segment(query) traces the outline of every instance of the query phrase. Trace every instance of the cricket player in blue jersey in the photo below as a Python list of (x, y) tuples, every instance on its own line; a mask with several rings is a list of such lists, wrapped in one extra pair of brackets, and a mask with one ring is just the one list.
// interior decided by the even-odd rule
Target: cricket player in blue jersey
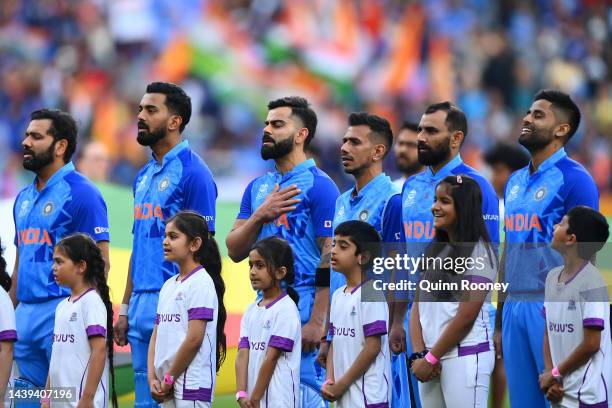
[(70, 289), (59, 286), (55, 281), (52, 269), (54, 245), (62, 238), (76, 232), (87, 233), (96, 241), (106, 262), (106, 273), (109, 267), (109, 229), (106, 205), (100, 192), (89, 180), (75, 170), (71, 158), (76, 149), (78, 132), (76, 122), (68, 113), (57, 110), (43, 109), (33, 112), (22, 143), (23, 151), (23, 166), (36, 174), (34, 182), (19, 192), (15, 201), (13, 212), (16, 233), (15, 242), (17, 253), (10, 294), (16, 306), (16, 326), (18, 337), (14, 350), (14, 357), (19, 370), (19, 378), (15, 380), (15, 387), (45, 387), (50, 361), (56, 305), (70, 294)]
[(497, 358), (504, 357), (510, 402), (512, 407), (543, 407), (549, 406), (538, 386), (538, 376), (544, 369), (543, 348), (544, 319), (541, 314), (546, 276), (551, 269), (562, 264), (564, 260), (548, 245), (552, 242), (553, 228), (571, 208), (577, 205), (583, 205), (598, 209), (599, 193), (593, 178), (582, 165), (567, 156), (564, 146), (576, 131), (580, 122), (580, 111), (568, 94), (554, 90), (543, 90), (536, 94), (530, 108), (523, 119), (519, 142), (530, 152), (531, 160), (529, 165), (515, 172), (508, 181), (505, 191), (505, 243), (502, 258), (500, 275), (509, 285), (506, 299), (497, 315), (495, 337)]
[[(334, 217), (332, 225), (334, 230), (341, 223), (348, 220), (359, 220), (371, 224), (381, 236), (385, 243), (399, 242), (401, 234), (401, 199), (400, 190), (383, 171), (383, 159), (390, 150), (393, 143), (393, 134), (388, 121), (382, 117), (364, 112), (349, 114), (347, 133), (342, 138), (341, 155), (342, 162), (345, 172), (354, 176), (355, 180), (355, 185), (344, 193), (336, 200)], [(330, 298), (339, 287), (346, 283), (345, 276), (332, 270), (330, 282)], [(327, 335), (327, 341), (321, 345), (317, 359), (321, 365), (325, 364), (331, 336)]]
[(324, 377), (322, 369), (316, 361), (317, 350), (324, 332), (324, 324), (329, 303), (329, 290), (330, 258), (334, 207), (339, 191), (329, 176), (315, 166), (314, 160), (307, 158), (304, 151), (315, 135), (317, 120), (315, 113), (303, 97), (286, 97), (270, 102), (263, 132), (261, 155), (264, 160), (272, 159), (275, 163), (275, 169), (249, 183), (243, 196), (239, 214), (226, 240), (229, 255), (233, 261), (238, 262), (246, 258), (252, 245), (258, 240), (272, 235), (286, 239), (290, 244), (295, 256), (295, 279), (294, 288), (300, 296), (298, 307), (301, 315), (302, 333), (301, 389), (303, 407), (323, 406), (324, 402), (319, 393)]
[(154, 82), (148, 85), (139, 105), (137, 142), (151, 148), (153, 157), (139, 172), (133, 185), (134, 203), (133, 245), (124, 295), (115, 329), (115, 340), (119, 346), (129, 343), (131, 347), (135, 386), (135, 407), (153, 407), (158, 405), (151, 399), (147, 370), (147, 356), (149, 343), (155, 320), (160, 289), (166, 280), (178, 273), (177, 265), (164, 260), (162, 245), (165, 233), (165, 221), (181, 210), (194, 210), (206, 219), (210, 232), (214, 232), (217, 189), (210, 170), (202, 159), (191, 150), (187, 141), (182, 139), (182, 134), (191, 117), (191, 99), (181, 88), (174, 84), (161, 82)]
[[(418, 158), (420, 163), (426, 166), (425, 170), (407, 179), (402, 189), (402, 238), (407, 244), (407, 255), (419, 258), (435, 234), (431, 209), (434, 199), (436, 186), (441, 180), (450, 175), (466, 175), (476, 180), (481, 189), (483, 202), (482, 211), (486, 226), (492, 242), (499, 243), (499, 211), (498, 200), (492, 185), (474, 169), (464, 163), (459, 153), (468, 131), (466, 116), (458, 107), (448, 102), (444, 102), (430, 105), (422, 116), (418, 128)], [(394, 407), (421, 406), (418, 396), (418, 386), (415, 378), (411, 373), (407, 389), (401, 377), (406, 377), (406, 359), (401, 354), (393, 359), (392, 364)], [(390, 327), (391, 352), (412, 354), (423, 350), (412, 350), (412, 345), (406, 341), (407, 314), (408, 302), (396, 302)]]

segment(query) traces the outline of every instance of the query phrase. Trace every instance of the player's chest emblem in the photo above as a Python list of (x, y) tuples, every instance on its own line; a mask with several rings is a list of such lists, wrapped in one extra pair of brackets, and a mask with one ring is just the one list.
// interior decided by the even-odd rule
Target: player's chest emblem
[(146, 185), (146, 183), (148, 176), (146, 175), (144, 175), (140, 181), (139, 181), (137, 186), (136, 191), (140, 191), (144, 189)]
[(27, 212), (30, 201), (28, 200), (26, 200), (22, 202), (19, 210), (19, 215), (22, 216)]
[(414, 205), (416, 199), (417, 193), (415, 189), (412, 189), (407, 195), (405, 202), (404, 200), (404, 205), (407, 207)]
[(538, 201), (542, 200), (545, 196), (547, 191), (545, 187), (540, 187), (542, 188), (537, 189), (535, 193), (534, 194), (534, 200)]
[(345, 206), (341, 206), (338, 211), (337, 216), (337, 217), (339, 220), (343, 220), (345, 216)]
[(568, 306), (567, 310), (576, 310), (576, 304), (574, 299), (572, 299), (568, 302)]
[(184, 297), (182, 292), (178, 292), (175, 298), (175, 301), (180, 301), (184, 300)]
[(350, 315), (353, 316), (355, 316), (357, 314), (356, 309), (355, 305), (354, 307), (353, 305), (352, 308)]
[(73, 312), (70, 317), (69, 320), (71, 322), (73, 322), (77, 320), (77, 313), (75, 312)]
[(266, 184), (262, 184), (259, 188), (255, 199), (258, 201), (262, 199), (267, 195), (268, 191), (268, 185), (267, 183)]
[(360, 212), (359, 216), (359, 220), (365, 222), (368, 218), (369, 214), (367, 210), (364, 210)]
[(264, 328), (262, 329), (270, 329), (271, 327), (271, 322), (270, 320), (266, 320), (262, 327)]
[(43, 206), (42, 210), (42, 214), (45, 216), (47, 216), (51, 214), (54, 208), (54, 204), (52, 202), (48, 202)]
[(518, 185), (514, 185), (510, 190), (506, 199), (506, 202), (509, 202), (514, 200), (518, 197), (518, 193), (520, 188)]
[(169, 186), (170, 185), (170, 181), (168, 176), (166, 176), (159, 182), (158, 186), (158, 190), (161, 191), (165, 191)]

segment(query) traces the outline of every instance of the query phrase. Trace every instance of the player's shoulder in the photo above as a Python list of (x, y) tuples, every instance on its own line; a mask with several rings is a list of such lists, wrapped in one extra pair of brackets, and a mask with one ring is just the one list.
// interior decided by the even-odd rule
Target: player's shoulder
[(195, 286), (199, 288), (205, 288), (215, 293), (214, 281), (206, 269), (203, 269), (193, 274), (187, 281), (191, 286)]
[(105, 309), (104, 303), (99, 293), (95, 290), (91, 290), (83, 295), (78, 301), (82, 309), (102, 308)]
[(7, 310), (13, 311), (14, 313), (14, 308), (8, 292), (5, 291), (4, 288), (0, 287), (0, 311)]
[[(73, 193), (89, 194), (93, 194), (97, 196), (101, 196), (101, 193), (98, 187), (89, 179), (82, 174), (76, 171), (73, 171), (68, 173), (64, 176), (64, 180), (70, 187)], [(87, 199), (91, 198), (88, 194)]]
[(313, 180), (313, 187), (318, 186), (333, 186), (337, 191), (338, 189), (335, 183), (329, 175), (325, 172), (316, 166), (309, 167), (310, 174), (312, 174)]
[(459, 175), (463, 174), (468, 176), (472, 178), (480, 185), (481, 189), (485, 188), (494, 192), (491, 184), (479, 171), (465, 163), (461, 163), (460, 165), (454, 168), (451, 172), (454, 175)]
[(186, 148), (178, 153), (177, 158), (181, 161), (183, 168), (183, 176), (187, 176), (208, 177), (212, 178), (212, 173), (203, 158), (191, 149), (190, 148)]
[(332, 302), (336, 299), (341, 297), (343, 293), (346, 288), (346, 285), (342, 285), (342, 286), (335, 290), (332, 296)]
[(554, 165), (555, 168), (557, 168), (565, 183), (572, 183), (570, 184), (579, 183), (581, 184), (586, 183), (595, 185), (594, 179), (585, 167), (580, 163), (567, 156), (558, 160)]
[(559, 267), (555, 267), (550, 270), (546, 277), (545, 286), (548, 290), (549, 285), (555, 285), (558, 280), (559, 275), (563, 269), (563, 266), (557, 266)]
[(319, 169), (315, 165), (309, 168), (310, 175), (312, 173), (312, 184), (307, 193), (311, 196), (317, 196), (323, 198), (327, 200), (332, 199), (335, 201), (340, 195), (340, 191), (335, 183), (326, 173)]

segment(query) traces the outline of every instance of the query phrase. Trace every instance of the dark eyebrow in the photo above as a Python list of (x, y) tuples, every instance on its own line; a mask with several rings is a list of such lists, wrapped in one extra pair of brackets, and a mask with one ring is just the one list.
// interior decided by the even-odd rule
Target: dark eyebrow
[(139, 104), (139, 108), (145, 109), (149, 109), (153, 108), (158, 109), (158, 107), (156, 105), (148, 104), (145, 105)]
[(266, 126), (270, 124), (274, 124), (276, 125), (281, 124), (285, 124), (286, 122), (284, 120), (280, 119), (275, 119), (270, 121), (266, 120), (264, 123)]
[(25, 134), (26, 138), (28, 136), (41, 136), (41, 137), (45, 135), (38, 132), (33, 131), (29, 132), (26, 131)]
[(359, 138), (352, 136), (346, 136), (342, 138), (342, 142), (345, 143), (346, 141), (359, 142), (360, 140)]

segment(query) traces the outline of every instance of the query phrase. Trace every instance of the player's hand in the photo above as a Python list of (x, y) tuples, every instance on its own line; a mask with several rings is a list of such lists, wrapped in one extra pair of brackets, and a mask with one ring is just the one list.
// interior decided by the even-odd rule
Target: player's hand
[(249, 399), (247, 402), (248, 405), (246, 406), (249, 408), (260, 408), (260, 400), (258, 399)]
[(319, 346), (324, 328), (323, 325), (317, 323), (312, 321), (310, 321), (302, 327), (302, 351), (307, 353), (313, 351)]
[(427, 382), (439, 376), (441, 372), (442, 368), (441, 364), (439, 362), (435, 365), (430, 364), (425, 358), (421, 358), (414, 361), (412, 365), (412, 371), (419, 381), (423, 382)]
[(238, 401), (237, 401), (240, 408), (249, 408), (250, 406), (247, 398), (243, 397), (241, 398), (239, 398)]
[(321, 390), (322, 397), (327, 401), (332, 402), (334, 402), (336, 399), (332, 392), (329, 389), (329, 385), (330, 385), (334, 384), (334, 380), (330, 379), (329, 379), (322, 385)]
[(342, 396), (347, 390), (348, 389), (348, 385), (344, 384), (341, 380), (337, 382), (333, 381), (327, 384), (325, 388), (328, 393), (335, 401), (339, 400)]
[(546, 393), (551, 386), (555, 383), (556, 383), (556, 380), (552, 375), (551, 371), (546, 371), (539, 375), (539, 384), (541, 389), (543, 393)]
[(395, 354), (398, 354), (406, 351), (406, 333), (404, 327), (402, 323), (392, 323), (389, 333), (389, 343), (391, 351)]
[(150, 388), (150, 392), (152, 397), (156, 402), (160, 403), (164, 401), (165, 397), (164, 393), (163, 393), (160, 381), (156, 379), (152, 380), (150, 380), (149, 384)]
[(95, 408), (94, 405), (93, 398), (89, 398), (83, 397), (78, 401), (77, 408)]
[(270, 222), (283, 214), (294, 210), (301, 199), (292, 199), (302, 191), (294, 184), (279, 191), (280, 186), (276, 183), (272, 192), (268, 194), (264, 201), (257, 209), (253, 215), (264, 223)]
[(548, 390), (546, 394), (546, 398), (550, 401), (554, 403), (557, 403), (561, 401), (563, 397), (564, 391), (563, 393), (563, 388), (561, 384), (557, 382), (555, 382)]
[(493, 338), (493, 342), (494, 346), (496, 359), (499, 360), (503, 358), (502, 340), (501, 329), (496, 329), (494, 332)]
[(113, 328), (114, 335), (114, 339), (115, 343), (119, 346), (123, 346), (127, 345), (127, 341), (128, 321), (127, 316), (119, 315), (118, 319)]
[(320, 343), (320, 347), (316, 359), (319, 365), (323, 368), (325, 368), (326, 364), (326, 362), (329, 350), (329, 343), (326, 341)]

